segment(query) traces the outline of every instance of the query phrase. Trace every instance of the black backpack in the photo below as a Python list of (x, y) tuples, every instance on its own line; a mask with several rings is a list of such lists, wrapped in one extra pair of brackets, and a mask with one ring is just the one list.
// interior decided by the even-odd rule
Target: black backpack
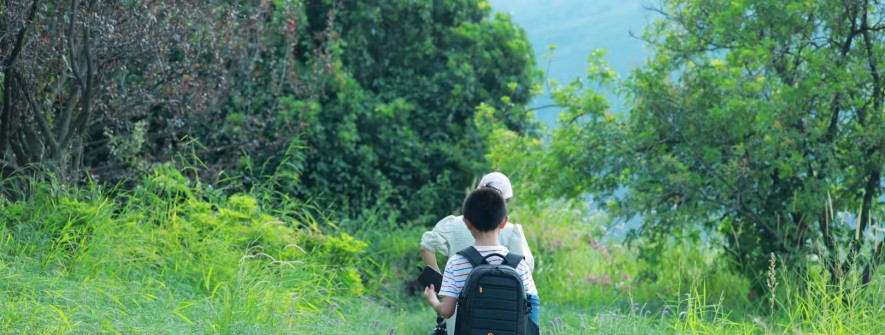
[[(526, 330), (529, 323), (528, 316), (531, 306), (526, 299), (526, 295), (521, 276), (514, 270), (525, 256), (513, 253), (503, 256), (499, 254), (491, 254), (484, 257), (472, 246), (456, 253), (463, 256), (473, 265), (473, 269), (469, 274), (458, 300), (457, 316), (455, 326), (455, 335), (473, 335), (477, 334), (486, 335), (522, 335), (527, 334)], [(497, 256), (505, 259), (501, 264), (494, 265), (488, 263), (486, 259), (492, 256)]]

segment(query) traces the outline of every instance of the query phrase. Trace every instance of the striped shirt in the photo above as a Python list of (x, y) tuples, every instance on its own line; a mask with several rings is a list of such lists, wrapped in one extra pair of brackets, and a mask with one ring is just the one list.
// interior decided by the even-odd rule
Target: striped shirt
[[(439, 295), (449, 297), (458, 298), (473, 267), (468, 260), (459, 254), (455, 254), (447, 262)], [(523, 259), (516, 268), (516, 272), (521, 276), (524, 287), (527, 294), (539, 295), (538, 294), (531, 272), (525, 259)], [(505, 246), (473, 246), (483, 257), (495, 253), (503, 255), (507, 255), (509, 251)], [(503, 258), (496, 256), (491, 256), (487, 261), (491, 264), (502, 264)]]
[[(475, 244), (475, 240), (466, 226), (463, 220), (463, 216), (452, 216), (450, 215), (438, 222), (431, 231), (426, 232), (422, 235), (420, 246), (435, 253), (441, 253), (447, 257), (451, 257), (459, 251)], [(506, 247), (512, 251), (524, 256), (529, 266), (530, 270), (534, 270), (534, 260), (533, 255), (528, 245), (523, 228), (520, 224), (515, 224), (508, 220), (504, 228), (499, 232), (498, 239), (499, 244)]]

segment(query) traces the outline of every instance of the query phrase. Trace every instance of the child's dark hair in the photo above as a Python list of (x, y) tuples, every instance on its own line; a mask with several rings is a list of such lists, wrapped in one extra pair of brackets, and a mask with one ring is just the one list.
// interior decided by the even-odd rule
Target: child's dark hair
[(473, 227), (482, 232), (492, 231), (497, 228), (507, 215), (507, 206), (500, 192), (491, 187), (481, 187), (470, 193), (465, 199), (462, 206), (462, 211), (464, 216), (470, 223)]

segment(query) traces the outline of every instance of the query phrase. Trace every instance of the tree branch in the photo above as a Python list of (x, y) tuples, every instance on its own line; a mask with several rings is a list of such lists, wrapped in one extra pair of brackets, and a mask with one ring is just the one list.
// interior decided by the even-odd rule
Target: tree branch
[[(831, 100), (831, 117), (827, 132), (824, 137), (824, 143), (829, 144), (835, 139), (836, 134), (838, 131), (838, 121), (841, 110), (840, 106), (841, 100), (841, 92), (836, 92)], [(850, 18), (851, 22), (851, 27), (848, 35), (843, 43), (841, 43), (840, 54), (840, 58), (838, 58), (834, 67), (838, 69), (842, 68), (846, 58), (851, 49), (854, 37), (858, 34), (858, 30), (854, 21), (857, 15), (852, 16), (849, 9), (846, 4), (846, 16)]]
[[(15, 154), (19, 165), (27, 165), (30, 161), (30, 157), (26, 151), (24, 147), (22, 147), (22, 143), (26, 141), (20, 139), (16, 139), (9, 144)], [(17, 133), (12, 136), (20, 135)]]
[[(6, 167), (11, 169), (16, 172), (20, 173), (24, 173), (25, 172), (23, 168), (22, 168), (14, 162), (8, 161), (1, 158), (0, 159), (0, 167)], [(5, 176), (0, 176), (1, 177), (7, 177)]]
[(59, 158), (61, 154), (61, 150), (58, 143), (53, 134), (45, 117), (35, 101), (34, 96), (26, 91), (28, 86), (22, 75), (18, 74), (17, 73), (16, 80), (18, 82), (21, 93), (26, 99), (30, 107), (34, 113), (36, 119), (44, 134), (44, 136), (49, 143), (51, 148), (51, 155), (54, 159)]
[[(878, 67), (877, 58), (873, 49), (874, 45), (870, 33), (870, 28), (868, 20), (868, 13), (865, 6), (862, 22), (862, 25), (860, 30), (864, 41), (865, 48), (868, 64), (873, 81), (873, 95), (872, 93), (873, 108), (874, 112), (878, 112), (881, 110), (883, 94), (882, 80), (879, 74)], [(860, 121), (862, 126), (866, 126), (864, 118), (862, 117)]]
[[(12, 85), (4, 81), (3, 90), (3, 99), (2, 110), (0, 110), (0, 153), (3, 153), (10, 144), (10, 134), (12, 133), (11, 124), (13, 118), (12, 99)], [(22, 29), (17, 33), (10, 56), (1, 64), (4, 77), (8, 80), (12, 80), (14, 72), (11, 67), (17, 59), (23, 47), (26, 33), (32, 22), (35, 16), (39, 0), (33, 0)]]
[[(83, 30), (83, 49), (85, 58), (86, 72), (86, 77), (83, 83), (82, 101), (81, 108), (73, 128), (66, 135), (61, 142), (62, 147), (66, 147), (75, 135), (84, 135), (91, 116), (91, 94), (93, 89), (95, 68), (94, 70), (93, 48), (90, 36), (90, 30), (87, 25)], [(87, 8), (87, 12), (91, 11), (96, 1), (92, 0)]]
[[(74, 38), (75, 21), (78, 2), (77, 0), (72, 0), (72, 6), (69, 21), (69, 26), (66, 34), (70, 60), (69, 61), (74, 76), (80, 86), (85, 87), (85, 83), (80, 74), (80, 67), (77, 58), (75, 57)], [(58, 127), (58, 138), (61, 142), (61, 147), (66, 147), (67, 140), (70, 129), (70, 122), (73, 109), (72, 103), (74, 102), (78, 91), (77, 84), (74, 85), (74, 92), (69, 99), (66, 108), (65, 113), (61, 119)]]
[(882, 257), (883, 245), (885, 245), (885, 242), (879, 242), (874, 251), (871, 253), (869, 262), (865, 266), (862, 275), (862, 287), (866, 287), (871, 280), (871, 274), (872, 270), (878, 267), (882, 261)]
[(72, 91), (69, 95), (64, 108), (63, 115), (57, 120), (55, 126), (57, 135), (56, 138), (60, 140), (67, 136), (70, 130), (70, 122), (73, 111), (77, 104), (80, 94), (80, 87), (76, 84), (72, 84)]
[[(11, 132), (11, 123), (13, 110), (11, 102), (12, 98), (12, 86), (4, 82), (3, 89), (2, 110), (0, 110), (0, 154), (5, 153), (9, 143), (9, 135)], [(12, 68), (9, 68), (5, 77), (8, 78)]]
[(3, 65), (4, 69), (11, 67), (17, 59), (23, 47), (24, 38), (35, 16), (39, 0), (33, 0), (28, 13), (26, 19), (25, 17), (24, 26), (18, 33), (16, 37), (12, 51), (10, 55), (5, 61)]
[[(851, 243), (852, 247), (850, 251), (849, 260), (851, 264), (856, 264), (863, 243), (862, 236), (871, 220), (872, 203), (874, 199), (878, 197), (881, 180), (881, 164), (872, 164), (872, 168), (865, 186), (856, 234)], [(860, 30), (864, 41), (866, 55), (868, 64), (873, 81), (873, 90), (871, 99), (873, 103), (873, 112), (876, 113), (881, 110), (883, 96), (881, 79), (878, 72), (877, 61), (876, 56), (873, 50), (873, 44), (869, 29), (868, 12), (867, 6), (863, 6), (863, 15), (861, 19), (861, 26)], [(872, 144), (866, 151), (871, 157), (876, 155), (876, 145)], [(859, 121), (860, 125), (866, 127), (868, 124), (866, 117), (859, 117)]]

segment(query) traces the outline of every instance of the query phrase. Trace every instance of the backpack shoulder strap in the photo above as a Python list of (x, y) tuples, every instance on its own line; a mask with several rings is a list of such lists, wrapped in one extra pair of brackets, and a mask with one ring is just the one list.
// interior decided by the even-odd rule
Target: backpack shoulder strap
[(524, 258), (524, 256), (516, 253), (511, 252), (506, 255), (505, 260), (506, 264), (510, 266), (515, 269)]
[(472, 266), (476, 267), (484, 263), (484, 257), (472, 246), (470, 246), (456, 253), (459, 254), (466, 258), (470, 262)]

